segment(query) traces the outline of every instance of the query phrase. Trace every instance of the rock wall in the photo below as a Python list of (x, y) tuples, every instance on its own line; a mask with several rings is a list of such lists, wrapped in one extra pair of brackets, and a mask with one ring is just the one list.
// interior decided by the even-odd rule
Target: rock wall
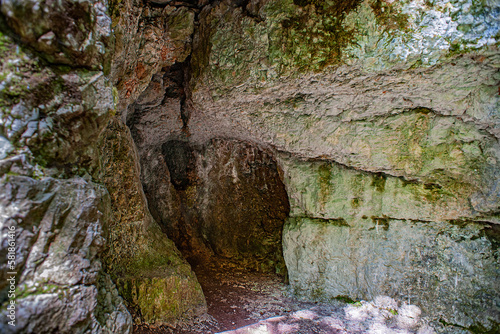
[(199, 13), (200, 29), (195, 33), (189, 86), (192, 102), (188, 126), (191, 142), (201, 142), (219, 136), (270, 146), (276, 150), (292, 209), (283, 234), (285, 259), (294, 291), (305, 299), (327, 299), (346, 295), (352, 298), (371, 298), (383, 293), (416, 303), (430, 316), (443, 322), (481, 331), (497, 327), (500, 319), (498, 301), (498, 244), (500, 160), (499, 131), (500, 118), (498, 33), (500, 26), (495, 18), (500, 10), (496, 2), (475, 3), (463, 1), (356, 1), (253, 1), (241, 4), (225, 1), (208, 5)]
[(124, 34), (116, 34), (106, 1), (76, 1), (48, 2), (3, 1), (1, 5), (0, 28), (0, 50), (2, 62), (0, 92), (0, 162), (1, 190), (0, 194), (2, 275), (1, 291), (2, 319), (7, 319), (11, 287), (6, 279), (10, 228), (16, 228), (16, 262), (15, 273), (16, 328), (1, 321), (2, 333), (129, 333), (132, 329), (132, 313), (136, 322), (157, 323), (172, 323), (204, 313), (206, 306), (202, 291), (188, 264), (150, 216), (140, 182), (137, 158), (129, 130), (120, 122), (121, 109), (117, 109), (118, 99), (122, 92), (113, 87), (117, 80), (113, 75), (125, 67), (119, 60)]
[[(105, 188), (92, 180), (89, 174), (95, 170), (96, 139), (105, 126), (115, 104), (111, 83), (102, 70), (108, 61), (106, 52), (109, 48), (110, 31), (106, 29), (105, 5), (100, 2), (75, 3), (63, 2), (51, 4), (32, 2), (4, 1), (1, 5), (1, 54), (2, 62), (0, 92), (1, 121), (0, 125), (1, 147), (0, 165), (1, 259), (2, 279), (1, 288), (1, 332), (9, 333), (129, 333), (132, 326), (132, 319), (108, 274), (103, 269), (100, 254), (106, 247), (105, 230), (112, 217), (109, 195)], [(15, 254), (14, 265), (6, 260), (12, 260), (12, 250)], [(15, 229), (12, 239), (8, 234)], [(12, 301), (16, 309), (12, 313)]]
[(271, 153), (247, 143), (219, 140), (215, 140), (200, 147), (190, 146), (189, 142), (169, 141), (163, 144), (160, 150), (151, 150), (144, 153), (141, 160), (143, 167), (142, 179), (151, 212), (190, 263), (203, 267), (211, 263), (266, 272), (286, 273), (281, 244), (283, 225), (289, 211), (289, 206), (285, 188), (279, 177), (276, 162)]
[[(159, 70), (154, 67), (148, 87), (129, 106), (125, 117), (141, 157), (144, 184), (153, 214), (179, 245), (197, 241), (185, 248), (206, 249), (207, 237), (192, 237), (197, 233), (188, 226), (203, 220), (196, 215), (186, 218), (181, 205), (196, 206), (203, 185), (185, 196), (184, 203), (174, 189), (176, 173), (187, 173), (178, 181), (197, 185), (196, 165), (168, 166), (162, 146), (168, 142), (182, 151), (182, 147), (204, 147), (213, 140), (250, 143), (270, 150), (277, 160), (292, 209), (283, 233), (284, 251), (291, 285), (298, 295), (310, 299), (327, 299), (347, 295), (351, 298), (372, 298), (382, 293), (417, 303), (430, 317), (468, 328), (493, 328), (499, 321), (497, 274), (494, 268), (498, 264), (499, 182), (499, 55), (497, 38), (500, 28), (495, 18), (500, 10), (496, 2), (436, 1), (353, 1), (340, 3), (321, 1), (263, 1), (242, 2), (223, 1), (191, 6), (195, 18), (191, 58), (179, 58), (179, 62)], [(200, 153), (199, 160), (210, 159)]]
[(418, 304), (427, 315), (469, 328), (477, 321), (491, 327), (498, 316), (496, 301), (497, 295), (498, 235), (499, 225), (455, 217), (463, 215), (468, 203), (431, 185), (408, 182), (395, 177), (358, 171), (330, 162), (297, 162), (285, 157), (281, 161), (284, 166), (287, 190), (291, 198), (291, 213), (284, 230), (284, 254), (289, 272), (290, 282), (296, 294), (302, 297), (323, 300), (344, 296), (354, 299), (374, 298), (379, 295), (391, 295), (402, 301)]
[[(221, 242), (221, 236), (228, 235), (227, 225), (211, 224), (235, 214), (216, 203), (252, 198), (249, 212), (259, 212), (263, 222), (255, 222), (254, 238), (270, 238), (269, 247), (257, 248), (256, 254), (273, 267), (279, 260), (279, 233), (267, 233), (267, 224), (279, 227), (290, 205), (290, 212), (283, 231), (283, 251), (292, 289), (302, 298), (327, 300), (341, 296), (370, 299), (382, 293), (415, 303), (431, 318), (480, 332), (499, 330), (498, 249), (500, 214), (500, 123), (498, 19), (500, 8), (497, 1), (379, 1), (268, 0), (170, 3), (162, 1), (70, 1), (48, 2), (8, 0), (1, 3), (0, 161), (2, 226), (1, 265), (6, 266), (7, 226), (15, 225), (18, 233), (16, 278), (19, 332), (106, 333), (130, 332), (132, 318), (125, 303), (138, 323), (171, 323), (203, 313), (206, 306), (198, 283), (188, 264), (160, 228), (195, 255), (216, 253), (238, 259), (246, 251), (237, 237)], [(7, 313), (7, 286), (4, 279), (0, 294), (3, 314)], [(284, 210), (272, 211), (266, 205), (273, 197)], [(203, 228), (195, 231), (191, 228), (201, 220)], [(243, 213), (237, 219), (252, 220)], [(45, 321), (54, 315), (61, 321)]]
[(151, 217), (139, 178), (140, 174), (137, 157), (129, 129), (117, 118), (113, 118), (103, 132), (99, 141), (100, 153), (100, 175), (95, 176), (106, 185), (111, 197), (111, 208), (116, 218), (108, 223), (107, 237), (108, 245), (103, 257), (107, 272), (111, 275), (133, 316), (136, 323), (158, 324), (189, 320), (206, 312), (206, 303), (200, 286), (190, 266), (182, 256), (174, 244), (161, 230), (157, 222)]
[[(15, 326), (8, 325), (8, 321), (2, 321), (0, 327), (3, 333), (86, 333), (90, 331), (97, 333), (125, 333), (131, 330), (131, 318), (109, 275), (104, 273), (98, 256), (104, 247), (103, 224), (110, 218), (109, 198), (104, 188), (79, 178), (60, 180), (49, 178), (38, 180), (30, 177), (4, 174), (2, 180), (0, 201), (2, 206), (2, 234), (6, 236), (10, 227), (15, 229), (16, 265), (14, 269), (9, 267), (2, 260), (2, 319), (14, 320)], [(10, 284), (12, 277), (15, 277), (15, 299), (8, 298), (7, 292), (11, 290)], [(7, 308), (11, 300), (15, 300), (15, 318), (7, 318), (11, 312)], [(7, 258), (8, 244), (4, 236), (1, 251), (2, 256)], [(13, 271), (18, 275), (9, 275)]]

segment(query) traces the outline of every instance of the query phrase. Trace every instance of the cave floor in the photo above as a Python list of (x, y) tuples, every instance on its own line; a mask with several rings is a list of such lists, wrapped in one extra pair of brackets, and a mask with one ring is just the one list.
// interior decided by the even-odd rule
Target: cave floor
[(336, 333), (326, 324), (322, 325), (322, 321), (312, 321), (310, 311), (315, 312), (314, 320), (319, 320), (324, 315), (341, 312), (345, 304), (340, 302), (336, 305), (302, 302), (290, 296), (287, 285), (283, 283), (283, 278), (276, 275), (246, 271), (228, 266), (211, 264), (213, 265), (193, 268), (202, 287), (207, 301), (208, 315), (202, 317), (195, 323), (178, 325), (174, 328), (166, 326), (155, 327), (139, 326), (134, 326), (134, 334), (207, 334), (228, 331), (232, 333), (247, 333), (247, 330), (256, 326), (262, 326), (265, 321), (271, 327), (282, 328), (286, 331), (271, 331), (275, 333), (292, 333), (286, 329), (293, 329), (299, 325), (295, 323), (300, 322), (301, 333)]
[(339, 300), (332, 300), (329, 304), (319, 303), (303, 302), (293, 298), (288, 286), (283, 283), (283, 278), (275, 275), (247, 271), (219, 261), (208, 265), (193, 267), (204, 292), (209, 313), (197, 318), (195, 322), (178, 324), (174, 326), (134, 326), (133, 334), (212, 334), (216, 333), (231, 334), (331, 334), (392, 333), (447, 334), (466, 333), (466, 331), (457, 331), (457, 328), (444, 326), (434, 321), (431, 323), (426, 319), (419, 320), (418, 314), (415, 319), (405, 313), (396, 316), (394, 312), (389, 312), (385, 307), (366, 302), (359, 302), (353, 305)]

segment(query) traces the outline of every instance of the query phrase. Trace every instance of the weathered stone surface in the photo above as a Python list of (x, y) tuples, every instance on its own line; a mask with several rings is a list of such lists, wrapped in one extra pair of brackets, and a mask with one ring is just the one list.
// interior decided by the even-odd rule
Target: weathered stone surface
[(117, 284), (119, 292), (123, 296), (137, 323), (159, 324), (186, 321), (206, 312), (206, 303), (200, 286), (189, 265), (179, 252), (172, 241), (168, 239), (150, 215), (140, 182), (138, 160), (128, 128), (118, 118), (113, 118), (100, 138), (100, 164), (97, 177), (105, 184), (111, 195), (111, 207), (115, 218), (111, 221), (107, 232), (108, 246), (103, 256), (106, 269)]
[(101, 71), (75, 70), (65, 67), (45, 67), (38, 58), (16, 45), (10, 38), (0, 33), (2, 44), (1, 54), (5, 63), (1, 70), (0, 76), (5, 78), (0, 87), (0, 130), (18, 151), (26, 147), (33, 153), (36, 162), (45, 169), (46, 175), (60, 176), (65, 175), (83, 174), (85, 169), (91, 169), (95, 158), (95, 139), (103, 129), (111, 113), (115, 108), (115, 100), (110, 80)]
[(149, 84), (153, 75), (157, 73), (163, 68), (185, 60), (191, 52), (191, 41), (194, 30), (194, 22), (195, 12), (185, 7), (166, 6), (162, 8), (147, 5), (137, 1), (129, 0), (125, 1), (113, 2), (115, 6), (111, 7), (113, 22), (114, 34), (116, 42), (111, 75), (120, 95), (119, 110), (126, 111), (127, 106), (135, 100)]
[[(198, 136), (205, 140), (217, 133), (246, 140), (250, 138), (274, 145), (279, 149), (304, 157), (330, 159), (354, 168), (404, 177), (408, 180), (416, 180), (443, 185), (456, 182), (475, 190), (474, 203), (475, 209), (484, 213), (496, 212), (500, 203), (497, 192), (499, 153), (496, 129), (498, 122), (499, 95), (489, 89), (483, 90), (484, 81), (478, 80), (475, 88), (462, 88), (464, 75), (477, 78), (476, 74), (455, 72), (456, 87), (451, 87), (450, 72), (455, 71), (450, 64), (446, 69), (436, 67), (422, 73), (422, 77), (430, 76), (421, 82), (417, 73), (402, 73), (396, 76), (375, 74), (365, 75), (350, 69), (344, 82), (341, 69), (328, 81), (324, 76), (296, 79), (256, 93), (245, 93), (244, 86), (221, 97), (208, 97), (202, 93), (194, 93), (195, 106), (190, 118), (189, 128), (194, 137)], [(460, 107), (467, 95), (450, 100), (446, 96), (458, 92), (463, 93), (464, 89), (470, 93), (483, 95), (489, 90), (490, 101), (478, 104), (475, 109), (487, 117), (489, 126), (466, 116), (471, 109)], [(468, 68), (479, 74), (496, 72), (495, 66), (487, 67), (472, 65), (466, 60), (461, 70)]]
[(410, 182), (389, 176), (358, 171), (327, 162), (311, 161), (298, 162), (286, 157), (281, 157), (287, 191), (290, 197), (291, 213), (283, 234), (284, 253), (291, 284), (297, 295), (307, 298), (324, 299), (346, 296), (355, 299), (370, 299), (380, 294), (387, 294), (419, 305), (425, 313), (450, 323), (468, 327), (479, 321), (487, 329), (499, 322), (500, 312), (497, 303), (499, 291), (495, 283), (498, 279), (498, 248), (499, 232), (498, 225), (472, 222), (466, 218), (477, 216), (468, 200), (468, 196), (455, 188), (438, 187), (434, 184)]
[(1, 179), (0, 197), (2, 242), (0, 252), (3, 258), (7, 258), (8, 241), (7, 234), (8, 228), (12, 226), (16, 229), (15, 246), (16, 252), (15, 269), (7, 268), (7, 264), (2, 260), (2, 292), (2, 318), (7, 319), (8, 290), (6, 273), (14, 270), (16, 283), (15, 298), (17, 307), (15, 328), (2, 321), (0, 325), (3, 333), (86, 333), (90, 331), (97, 333), (126, 333), (130, 331), (132, 320), (114, 286), (101, 270), (101, 263), (98, 257), (104, 245), (102, 230), (109, 214), (109, 199), (104, 188), (79, 178), (63, 181), (47, 178), (40, 180), (22, 176), (11, 176), (4, 174)]
[(179, 269), (171, 273), (168, 267), (162, 271), (161, 268), (153, 268), (149, 273), (143, 272), (141, 277), (125, 277), (117, 279), (117, 286), (122, 296), (128, 301), (133, 313), (135, 311), (139, 314), (138, 319), (141, 323), (152, 324), (166, 324), (173, 325), (177, 324), (181, 321), (191, 321), (205, 313), (206, 313), (206, 302), (202, 292), (201, 288), (189, 266), (183, 266), (184, 272)]
[(498, 250), (494, 247), (498, 240), (498, 227), (466, 222), (452, 226), (448, 223), (422, 222), (381, 217), (351, 221), (341, 221), (333, 219), (297, 218), (288, 219), (284, 234), (284, 252), (292, 287), (299, 296), (315, 299), (326, 299), (346, 295), (356, 299), (366, 299), (381, 294), (393, 295), (400, 300), (408, 300), (420, 306), (426, 315), (466, 327), (479, 323), (486, 328), (495, 328), (500, 319), (500, 311), (498, 307)]
[(51, 2), (35, 0), (4, 0), (1, 5), (1, 12), (5, 16), (7, 23), (20, 38), (25, 43), (39, 52), (47, 60), (52, 63), (91, 67), (95, 69), (101, 69), (105, 66), (109, 67), (109, 56), (106, 52), (111, 40), (111, 20), (107, 13), (107, 1), (95, 0), (78, 1), (70, 0)]
[(193, 56), (194, 75), (210, 81), (212, 89), (232, 89), (244, 83), (249, 89), (273, 86), (284, 78), (298, 77), (297, 72), (327, 72), (343, 64), (363, 68), (369, 72), (416, 67), (426, 67), (440, 63), (454, 53), (460, 53), (496, 45), (500, 27), (495, 19), (500, 7), (496, 2), (477, 3), (470, 1), (434, 1), (425, 3), (411, 0), (389, 2), (372, 0), (340, 2), (320, 1), (265, 0), (253, 2), (247, 6), (241, 3), (225, 1), (206, 6), (200, 16), (200, 29), (195, 37)]
[[(348, 37), (357, 43), (335, 41), (342, 52), (338, 59), (322, 66), (323, 72), (314, 73), (308, 66), (315, 63), (305, 53), (293, 51), (303, 45), (325, 51), (327, 47), (320, 42), (298, 41), (308, 32), (282, 32), (293, 26), (291, 16), (321, 11), (311, 3), (302, 9), (288, 1), (269, 2), (260, 11), (263, 20), (245, 16), (240, 9), (225, 3), (204, 10), (201, 16), (202, 29), (198, 35), (192, 63), (193, 77), (191, 81), (193, 104), (189, 125), (193, 140), (205, 141), (212, 136), (226, 136), (265, 143), (302, 157), (331, 159), (347, 166), (372, 172), (382, 172), (407, 179), (440, 184), (453, 182), (469, 184), (474, 191), (470, 198), (475, 210), (486, 214), (498, 211), (498, 140), (500, 98), (497, 91), (499, 58), (497, 46), (486, 47), (468, 55), (455, 57), (449, 54), (449, 47), (440, 48), (447, 43), (435, 30), (431, 35), (436, 37), (433, 43), (425, 43), (429, 51), (440, 55), (433, 63), (421, 65), (423, 54), (417, 52), (418, 60), (405, 57), (393, 60), (394, 64), (375, 68), (368, 63), (368, 55), (363, 52), (357, 61), (347, 61), (344, 56), (348, 45), (356, 46), (367, 34), (353, 33)], [(370, 2), (363, 2), (360, 8), (350, 10), (348, 16), (357, 16), (356, 24), (373, 23), (370, 33), (391, 22), (362, 19), (363, 10), (377, 11), (369, 6)], [(291, 48), (289, 61), (270, 52), (276, 34), (280, 35), (283, 49)], [(413, 10), (404, 15), (409, 25), (422, 25)], [(396, 33), (403, 29), (394, 22), (388, 30)], [(483, 8), (488, 20), (496, 6)], [(420, 36), (418, 31), (411, 30), (409, 39)], [(321, 28), (316, 26), (317, 32), (311, 39), (320, 38)], [(287, 69), (298, 69), (305, 73), (289, 73)], [(377, 45), (381, 53), (386, 51), (384, 44)], [(305, 26), (316, 21), (303, 18)], [(425, 13), (425, 21), (434, 22)], [(456, 21), (445, 20), (449, 26)], [(419, 5), (409, 2), (403, 6)], [(302, 60), (307, 67), (299, 67)], [(460, 20), (461, 11), (455, 19)]]
[[(293, 288), (304, 297), (321, 299), (344, 295), (367, 298), (383, 293), (414, 301), (437, 320), (488, 330), (498, 321), (498, 230), (500, 203), (500, 122), (498, 25), (498, 1), (308, 1), (276, 0), (171, 3), (160, 1), (111, 0), (107, 17), (105, 0), (44, 2), (10, 0), (1, 2), (1, 25), (49, 62), (49, 66), (2, 34), (0, 40), (1, 71), (0, 76), (0, 172), (31, 182), (25, 196), (38, 196), (32, 209), (8, 207), (11, 215), (29, 210), (26, 220), (44, 227), (49, 218), (36, 216), (68, 203), (68, 210), (54, 213), (71, 231), (61, 239), (64, 224), (52, 236), (24, 234), (19, 258), (33, 264), (34, 272), (22, 272), (26, 282), (38, 282), (50, 276), (57, 286), (40, 291), (30, 287), (22, 298), (25, 318), (34, 317), (40, 326), (54, 313), (61, 327), (46, 331), (78, 332), (95, 325), (95, 331), (125, 332), (131, 321), (109, 279), (101, 270), (93, 248), (104, 247), (101, 234), (110, 240), (103, 253), (105, 267), (118, 284), (137, 320), (159, 323), (197, 315), (205, 310), (203, 295), (188, 264), (150, 216), (140, 183), (137, 154), (141, 157), (142, 177), (152, 214), (178, 243), (196, 255), (215, 254), (234, 259), (247, 257), (246, 265), (258, 267), (252, 256), (269, 268), (277, 263), (279, 233), (269, 234), (265, 224), (279, 227), (287, 210), (276, 211), (269, 207), (277, 193), (286, 198), (277, 176), (282, 177), (291, 203), (291, 215), (285, 228), (285, 255)], [(69, 204), (75, 193), (101, 192), (91, 179), (104, 183), (110, 192), (112, 217), (106, 213), (110, 228), (103, 233), (87, 230), (79, 239), (74, 235), (81, 226), (71, 226), (73, 212), (98, 210), (100, 204), (80, 198)], [(59, 245), (71, 251), (33, 258), (39, 243)], [(251, 238), (231, 233), (229, 221), (251, 222)], [(116, 42), (113, 66), (109, 68), (111, 32)], [(81, 308), (81, 313), (59, 312), (65, 303)], [(90, 272), (72, 271), (65, 257)], [(265, 245), (251, 245), (251, 239), (271, 240)], [(99, 137), (111, 114), (118, 114)], [(38, 178), (46, 176), (72, 179), (68, 181)], [(48, 309), (47, 316), (39, 316), (40, 305)], [(87, 238), (98, 246), (86, 247)], [(74, 239), (79, 248), (65, 244)], [(271, 152), (281, 152), (275, 162)]]
[[(109, 196), (105, 188), (90, 181), (90, 176), (97, 164), (95, 141), (116, 106), (111, 83), (100, 69), (106, 65), (105, 44), (110, 35), (109, 22), (102, 2), (60, 2), (48, 3), (4, 1), (1, 7), (14, 31), (8, 31), (2, 19), (2, 31), (0, 35), (0, 51), (2, 59), (0, 94), (0, 132), (10, 144), (0, 162), (1, 261), (2, 277), (1, 290), (2, 318), (7, 319), (9, 299), (5, 276), (8, 271), (15, 271), (16, 327), (11, 326), (2, 320), (0, 332), (11, 333), (128, 333), (132, 330), (132, 318), (109, 276), (103, 271), (100, 257), (105, 247), (104, 231), (111, 218)], [(16, 268), (7, 270), (8, 226), (16, 227)], [(49, 65), (23, 45), (18, 45), (8, 35), (16, 35), (32, 48), (42, 53), (42, 57), (54, 64)], [(45, 50), (43, 44), (59, 41), (55, 49)], [(47, 30), (54, 30), (37, 41), (33, 39)], [(76, 69), (61, 64), (76, 65)]]
[[(437, 221), (467, 219), (474, 219), (483, 220), (485, 217), (475, 210), (469, 201), (470, 190), (462, 184), (443, 184), (443, 186), (433, 183), (414, 182), (380, 173), (370, 173), (353, 169), (331, 162), (296, 160), (281, 154), (279, 161), (284, 173), (284, 180), (290, 200), (291, 208), (290, 216), (297, 217), (305, 216), (314, 218), (339, 219), (350, 221), (367, 217), (388, 217), (402, 219), (425, 221)], [(496, 222), (498, 217), (487, 217)]]
[(154, 75), (148, 86), (133, 104), (128, 107), (126, 123), (130, 129), (135, 143), (140, 151), (154, 147), (158, 147), (166, 141), (185, 138), (187, 117), (182, 114), (186, 111), (184, 103), (186, 96), (183, 86), (184, 82), (184, 69), (182, 66), (174, 65)]
[[(285, 229), (284, 251), (292, 285), (302, 296), (319, 298), (346, 295), (369, 298), (378, 293), (413, 299), (431, 316), (464, 326), (494, 327), (499, 318), (498, 289), (492, 282), (498, 281), (497, 227), (499, 210), (500, 116), (498, 31), (498, 4), (449, 1), (406, 1), (394, 2), (372, 1), (333, 2), (284, 0), (253, 2), (251, 6), (224, 1), (206, 6), (200, 14), (200, 30), (195, 33), (189, 86), (191, 99), (188, 128), (190, 142), (203, 143), (216, 136), (268, 145), (284, 153), (278, 158), (291, 204), (291, 217)], [(384, 277), (390, 270), (389, 277), (400, 277), (400, 282), (395, 283)], [(483, 254), (479, 258), (474, 249)]]

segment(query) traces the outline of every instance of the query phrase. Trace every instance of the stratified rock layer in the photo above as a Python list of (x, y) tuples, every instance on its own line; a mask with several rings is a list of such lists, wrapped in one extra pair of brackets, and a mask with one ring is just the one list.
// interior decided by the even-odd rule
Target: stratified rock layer
[(292, 211), (283, 233), (285, 257), (292, 287), (299, 295), (309, 299), (326, 299), (346, 295), (352, 298), (372, 298), (381, 292), (413, 302), (434, 318), (471, 328), (496, 328), (500, 320), (498, 277), (498, 243), (500, 164), (499, 128), (500, 122), (498, 24), (499, 3), (433, 2), (402, 1), (398, 2), (368, 1), (336, 2), (283, 0), (254, 2), (238, 5), (227, 1), (206, 6), (200, 14), (200, 31), (195, 33), (189, 87), (192, 101), (187, 128), (192, 142), (204, 142), (214, 137), (228, 137), (276, 148)]
[[(218, 255), (241, 260), (250, 267), (276, 268), (280, 260), (279, 229), (291, 206), (283, 233), (283, 251), (293, 291), (306, 299), (371, 298), (381, 293), (413, 302), (434, 319), (478, 331), (499, 330), (498, 256), (500, 197), (500, 129), (498, 1), (335, 1), (269, 0), (242, 2), (225, 1), (178, 4), (165, 1), (65, 1), (53, 2), (8, 0), (1, 3), (0, 157), (2, 228), (2, 254), (5, 250), (5, 226), (13, 223), (20, 229), (18, 290), (20, 332), (129, 332), (131, 318), (115, 288), (115, 282), (137, 321), (150, 323), (173, 322), (205, 312), (204, 297), (189, 266), (150, 215), (140, 182), (144, 184), (153, 216), (189, 255)], [(240, 227), (251, 221), (248, 235), (231, 235), (231, 223)], [(1, 285), (4, 308), (6, 286)]]

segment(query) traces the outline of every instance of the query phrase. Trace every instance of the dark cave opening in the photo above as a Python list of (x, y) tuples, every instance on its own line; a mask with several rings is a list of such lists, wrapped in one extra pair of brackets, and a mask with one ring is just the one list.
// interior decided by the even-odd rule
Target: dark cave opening
[(193, 268), (202, 287), (207, 301), (209, 314), (218, 320), (219, 330), (228, 329), (235, 325), (243, 326), (251, 323), (244, 320), (251, 316), (244, 301), (257, 298), (252, 287), (257, 286), (261, 289), (278, 290), (286, 277), (286, 268), (282, 251), (282, 237), (283, 225), (289, 214), (290, 208), (285, 187), (281, 179), (278, 165), (271, 151), (260, 148), (256, 145), (234, 140), (214, 139), (203, 145), (194, 145), (186, 141), (176, 140), (167, 141), (142, 161), (143, 185), (151, 213)]
[[(164, 168), (156, 168), (156, 172), (168, 174), (168, 179), (152, 175), (146, 176), (145, 191), (152, 214), (194, 268), (207, 263), (217, 262), (222, 266), (285, 275), (286, 269), (282, 254), (281, 241), (283, 224), (289, 213), (289, 204), (285, 187), (280, 178), (277, 164), (270, 151), (261, 149), (254, 145), (233, 140), (215, 139), (201, 146), (195, 146), (185, 141), (173, 140), (165, 142), (159, 151), (157, 161)], [(166, 198), (161, 198), (167, 191), (170, 203), (165, 203)], [(156, 191), (155, 186), (163, 189)], [(159, 184), (166, 181), (170, 184)], [(145, 173), (151, 170), (144, 169)]]
[(188, 132), (189, 104), (184, 103), (189, 95), (187, 82), (189, 69), (184, 62), (164, 69), (153, 77), (148, 87), (128, 109), (127, 123), (138, 151), (141, 167), (141, 180), (151, 214), (193, 267), (210, 262), (224, 263), (230, 266), (261, 272), (272, 272), (286, 276), (286, 267), (283, 258), (281, 240), (283, 225), (289, 213), (290, 208), (285, 187), (281, 179), (278, 166), (272, 150), (253, 143), (234, 139), (215, 138), (207, 140), (192, 140), (196, 136)]
[[(141, 181), (150, 212), (167, 237), (174, 242), (184, 258), (189, 262), (204, 292), (210, 314), (219, 322), (218, 330), (227, 329), (233, 324), (246, 325), (240, 320), (248, 318), (248, 303), (255, 295), (251, 287), (256, 286), (273, 291), (284, 288), (283, 282), (288, 278), (282, 248), (282, 234), (285, 221), (289, 215), (290, 207), (287, 194), (273, 150), (248, 141), (223, 138), (201, 139), (188, 128), (190, 103), (185, 103), (188, 97), (186, 67), (181, 64), (164, 69), (153, 77), (148, 87), (128, 109), (127, 124), (137, 148), (141, 167)], [(221, 296), (233, 296), (233, 298), (221, 298)]]

